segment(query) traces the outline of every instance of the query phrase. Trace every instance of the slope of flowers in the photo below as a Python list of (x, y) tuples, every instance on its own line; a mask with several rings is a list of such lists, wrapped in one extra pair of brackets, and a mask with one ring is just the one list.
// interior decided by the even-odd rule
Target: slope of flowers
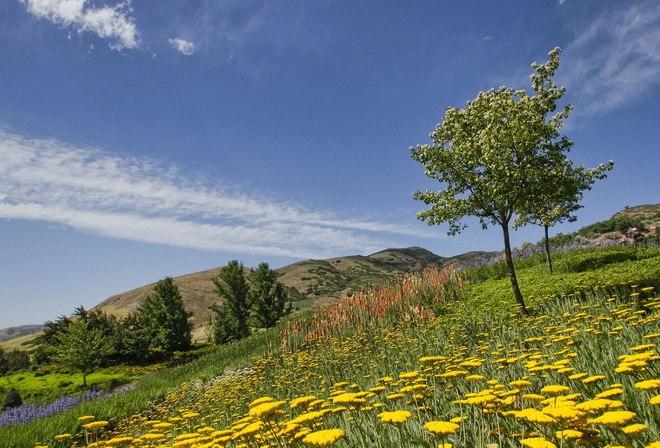
[(464, 297), (462, 275), (450, 269), (409, 276), (389, 287), (369, 290), (319, 311), (310, 322), (295, 322), (282, 333), (282, 349), (255, 361), (251, 369), (204, 382), (187, 383), (158, 402), (148, 412), (108, 422), (83, 417), (77, 434), (60, 434), (46, 446), (85, 446), (242, 447), (289, 446), (440, 447), (660, 447), (660, 368), (657, 344), (660, 339), (660, 300), (654, 288), (630, 286), (624, 294), (604, 286), (592, 285), (590, 289), (564, 298), (533, 300), (534, 317), (524, 319), (494, 311), (502, 305), (494, 299)]

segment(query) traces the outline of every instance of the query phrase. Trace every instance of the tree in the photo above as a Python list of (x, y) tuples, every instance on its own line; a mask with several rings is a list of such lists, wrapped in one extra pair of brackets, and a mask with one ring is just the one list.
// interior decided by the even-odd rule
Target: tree
[(4, 376), (5, 374), (9, 372), (9, 361), (7, 358), (6, 353), (2, 347), (0, 347), (0, 376)]
[(282, 284), (277, 281), (278, 274), (273, 270), (270, 269), (268, 263), (264, 263), (259, 264), (258, 268), (251, 271), (249, 276), (250, 298), (253, 325), (258, 328), (270, 328), (274, 326), (282, 316), (289, 315), (292, 311), (291, 304), (286, 308), (288, 296)]
[(112, 343), (103, 333), (100, 328), (91, 328), (85, 319), (80, 319), (67, 326), (65, 330), (58, 334), (58, 344), (51, 346), (52, 354), (51, 358), (55, 363), (75, 371), (80, 371), (83, 375), (83, 386), (87, 386), (86, 376), (100, 366), (103, 361), (113, 350)]
[(548, 168), (565, 161), (565, 154), (573, 144), (568, 138), (560, 135), (559, 130), (572, 107), (568, 105), (551, 117), (547, 116), (556, 110), (556, 104), (565, 94), (565, 88), (558, 89), (551, 79), (559, 64), (559, 47), (549, 52), (550, 60), (545, 65), (533, 64), (536, 73), (531, 76), (535, 96), (529, 96), (525, 91), (504, 87), (479, 93), (464, 109), (446, 108), (443, 120), (430, 135), (434, 143), (411, 148), (411, 157), (425, 166), (427, 176), (447, 185), (443, 191), (414, 192), (414, 199), (423, 201), (432, 207), (419, 213), (417, 217), (431, 225), (448, 222), (450, 235), (458, 234), (466, 226), (460, 222), (466, 216), (476, 216), (484, 230), (490, 225), (499, 225), (503, 233), (506, 262), (515, 299), (522, 315), (528, 314), (517, 280), (511, 252), (509, 229), (513, 216), (533, 214), (534, 193), (550, 188), (543, 174)]
[(149, 357), (149, 350), (150, 340), (140, 321), (139, 313), (135, 314), (130, 314), (123, 318), (118, 324), (113, 338), (115, 349), (115, 355), (118, 362), (128, 363), (143, 362)]
[(236, 260), (231, 260), (226, 267), (220, 268), (219, 275), (213, 281), (216, 287), (215, 291), (224, 302), (220, 305), (212, 305), (211, 308), (216, 314), (214, 321), (214, 343), (224, 343), (244, 338), (250, 334), (250, 328), (248, 324), (248, 320), (250, 313), (249, 286), (245, 277), (245, 267)]
[(564, 156), (562, 161), (553, 164), (545, 170), (541, 170), (540, 178), (536, 185), (540, 189), (529, 196), (530, 201), (529, 208), (530, 212), (516, 217), (513, 227), (515, 228), (528, 223), (538, 224), (544, 228), (544, 247), (549, 273), (553, 274), (548, 228), (564, 221), (574, 222), (577, 218), (573, 213), (583, 207), (579, 203), (585, 190), (590, 190), (592, 185), (595, 181), (606, 177), (605, 171), (613, 169), (613, 162), (602, 164), (596, 168), (587, 169), (582, 165), (575, 167), (569, 159)]
[(148, 348), (166, 353), (173, 363), (175, 352), (189, 350), (191, 346), (191, 336), (192, 326), (189, 319), (193, 314), (185, 310), (180, 292), (170, 276), (156, 282), (152, 294), (144, 301), (139, 310), (139, 321), (150, 344)]
[(29, 345), (35, 347), (33, 358), (35, 364), (47, 364), (50, 360), (50, 354), (52, 353), (52, 349), (59, 344), (58, 336), (64, 332), (68, 325), (69, 325), (73, 322), (67, 317), (63, 315), (52, 321), (45, 321), (42, 333), (29, 342)]
[(13, 372), (26, 369), (31, 366), (30, 357), (28, 353), (22, 350), (14, 349), (6, 353), (6, 358), (8, 366), (8, 371)]

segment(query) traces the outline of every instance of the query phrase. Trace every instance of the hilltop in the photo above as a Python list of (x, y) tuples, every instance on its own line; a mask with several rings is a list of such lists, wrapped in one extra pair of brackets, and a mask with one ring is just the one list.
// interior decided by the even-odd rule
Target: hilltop
[[(420, 247), (398, 249), (388, 249), (366, 256), (356, 255), (319, 260), (304, 260), (275, 270), (280, 276), (278, 280), (284, 285), (295, 308), (304, 309), (329, 303), (359, 291), (363, 285), (379, 284), (403, 274), (422, 271), (426, 268), (435, 265), (444, 266), (460, 259), (490, 256), (498, 253), (474, 252), (455, 257), (442, 257)], [(172, 278), (180, 290), (185, 308), (193, 312), (193, 326), (199, 329), (205, 325), (210, 314), (209, 305), (221, 302), (214, 290), (213, 278), (217, 277), (221, 267), (215, 268)], [(144, 299), (152, 293), (155, 282), (126, 292), (114, 295), (103, 301), (93, 308), (120, 317), (136, 311)]]

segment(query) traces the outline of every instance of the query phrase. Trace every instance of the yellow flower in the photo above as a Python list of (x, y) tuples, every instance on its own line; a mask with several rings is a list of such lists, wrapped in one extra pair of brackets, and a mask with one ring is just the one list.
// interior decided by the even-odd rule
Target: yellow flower
[(660, 405), (660, 395), (656, 395), (650, 399), (650, 404), (655, 405)]
[(382, 422), (391, 424), (398, 425), (405, 423), (412, 415), (409, 411), (403, 410), (396, 410), (398, 411), (385, 412), (378, 414), (378, 418), (380, 418)]
[(635, 417), (636, 413), (629, 411), (609, 411), (598, 417), (594, 419), (590, 420), (590, 423), (598, 424), (606, 426), (622, 426)]
[(536, 409), (532, 408), (527, 408), (520, 411), (516, 414), (516, 418), (520, 419), (524, 419), (528, 421), (533, 423), (546, 424), (553, 424), (558, 422), (556, 419)]
[(330, 446), (336, 442), (340, 439), (345, 435), (343, 430), (339, 429), (329, 429), (307, 433), (302, 440), (303, 443), (314, 447), (325, 447)]
[(555, 444), (546, 440), (545, 438), (539, 437), (532, 438), (522, 439), (521, 438), (520, 443), (531, 448), (557, 448)]
[(366, 399), (362, 393), (354, 393), (346, 392), (348, 393), (343, 393), (339, 395), (332, 398), (333, 404), (352, 405), (360, 405), (365, 403)]
[(546, 399), (546, 397), (542, 395), (536, 394), (525, 394), (524, 393), (523, 398), (534, 403), (538, 403)]
[(476, 382), (481, 380), (484, 379), (484, 375), (473, 374), (466, 377), (466, 379), (470, 382)]
[(249, 408), (251, 409), (256, 406), (264, 403), (276, 401), (273, 398), (269, 397), (262, 397), (253, 401), (249, 404)]
[(165, 435), (161, 433), (148, 433), (143, 435), (139, 438), (142, 440), (150, 441), (154, 441), (159, 440), (165, 438)]
[(588, 384), (592, 383), (605, 379), (605, 376), (603, 375), (595, 375), (591, 376), (582, 380), (582, 381), (584, 384)]
[(270, 401), (268, 402), (263, 402), (260, 404), (258, 404), (249, 410), (248, 415), (253, 418), (266, 419), (275, 414), (277, 410), (283, 406), (287, 401)]
[(134, 438), (130, 437), (116, 437), (111, 439), (106, 442), (106, 446), (117, 446), (126, 445), (132, 442)]
[(582, 438), (584, 433), (580, 431), (571, 429), (567, 429), (565, 430), (561, 430), (556, 432), (556, 437), (560, 439), (569, 440), (576, 440)]
[(620, 388), (614, 388), (607, 390), (600, 393), (596, 395), (596, 398), (608, 398), (618, 396), (624, 393), (624, 390)]
[(555, 396), (560, 395), (570, 390), (569, 387), (568, 387), (561, 385), (550, 385), (546, 386), (541, 389), (541, 393), (544, 394), (551, 396)]
[(295, 408), (308, 405), (308, 404), (316, 399), (316, 397), (311, 395), (307, 396), (305, 396), (297, 398), (291, 401), (289, 405), (291, 409), (295, 409)]
[(109, 421), (96, 421), (83, 425), (83, 428), (88, 429), (86, 430), (94, 431), (99, 429), (107, 425)]
[(290, 424), (305, 424), (313, 422), (323, 417), (324, 412), (316, 411), (311, 411), (306, 413), (302, 414), (288, 422)]
[(533, 383), (529, 381), (525, 380), (517, 380), (515, 381), (511, 381), (509, 384), (511, 387), (522, 390), (533, 385)]
[(626, 434), (631, 435), (635, 435), (642, 432), (648, 428), (646, 425), (642, 424), (633, 424), (622, 428), (622, 431)]
[(424, 429), (432, 433), (443, 437), (448, 435), (453, 434), (458, 430), (460, 426), (455, 423), (443, 421), (431, 421), (424, 424)]
[(71, 434), (67, 433), (65, 434), (63, 434), (55, 436), (54, 439), (57, 441), (64, 441), (69, 439), (73, 436)]
[(85, 416), (82, 416), (77, 419), (81, 422), (86, 422), (91, 421), (95, 419), (95, 416), (89, 415)]
[(258, 421), (248, 425), (244, 428), (232, 436), (232, 440), (236, 440), (240, 438), (249, 437), (253, 436), (264, 428), (264, 422)]
[(653, 390), (660, 388), (660, 380), (656, 379), (650, 379), (652, 380), (648, 380), (635, 383), (635, 388), (642, 390), (648, 391)]
[(401, 379), (413, 379), (418, 377), (419, 375), (419, 371), (413, 371), (411, 372), (405, 372), (400, 374), (399, 377)]

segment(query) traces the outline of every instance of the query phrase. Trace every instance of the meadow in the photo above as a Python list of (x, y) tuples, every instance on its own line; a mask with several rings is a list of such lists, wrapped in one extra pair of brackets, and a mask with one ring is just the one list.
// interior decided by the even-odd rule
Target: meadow
[(134, 388), (116, 396), (90, 401), (64, 412), (29, 423), (0, 428), (0, 440), (8, 446), (225, 447), (460, 447), (660, 447), (660, 366), (657, 345), (660, 340), (660, 250), (614, 246), (555, 253), (555, 275), (549, 276), (542, 255), (517, 260), (518, 278), (532, 316), (519, 317), (502, 265), (497, 263), (463, 271), (449, 267), (405, 276), (385, 286), (367, 287), (348, 298), (312, 312), (290, 318), (276, 327), (226, 347), (183, 366), (152, 373), (138, 380)]

